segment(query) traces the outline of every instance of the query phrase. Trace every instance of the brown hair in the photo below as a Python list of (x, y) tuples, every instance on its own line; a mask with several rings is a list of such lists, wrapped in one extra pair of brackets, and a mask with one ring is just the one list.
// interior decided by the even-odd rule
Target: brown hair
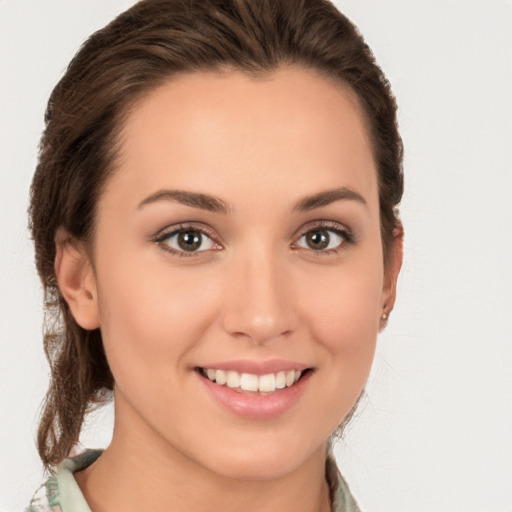
[(353, 24), (326, 0), (145, 0), (138, 3), (89, 38), (80, 49), (50, 97), (45, 118), (46, 126), (40, 144), (39, 159), (31, 190), (30, 223), (35, 246), (37, 268), (44, 286), (46, 314), (44, 344), (51, 371), (50, 385), (43, 404), (38, 433), (38, 450), (44, 465), (54, 465), (66, 456), (78, 439), (85, 415), (91, 407), (103, 404), (110, 397), (114, 382), (103, 350), (100, 330), (86, 331), (76, 323), (59, 291), (54, 270), (56, 231), (62, 227), (76, 240), (92, 242), (96, 207), (103, 185), (114, 168), (116, 140), (123, 118), (138, 99), (177, 73), (232, 67), (250, 74), (269, 72), (283, 65), (296, 64), (348, 85), (357, 96), (368, 126), (378, 173), (382, 242), (385, 263), (390, 249), (394, 229), (400, 224), (395, 211), (403, 193), (402, 146), (396, 123), (396, 105), (387, 80), (375, 61), (372, 53)]

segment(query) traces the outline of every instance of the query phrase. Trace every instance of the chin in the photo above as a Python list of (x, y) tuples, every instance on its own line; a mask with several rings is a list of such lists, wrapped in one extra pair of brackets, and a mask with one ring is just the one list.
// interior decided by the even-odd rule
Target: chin
[(203, 459), (203, 464), (210, 470), (226, 478), (238, 480), (275, 480), (283, 478), (292, 473), (304, 464), (313, 459), (315, 455), (319, 456), (318, 460), (324, 461), (327, 440), (316, 446), (309, 446), (307, 442), (299, 440), (294, 436), (283, 442), (259, 442), (247, 436), (244, 445), (238, 447), (233, 444), (225, 449), (210, 450), (208, 460)]
[(252, 481), (279, 480), (294, 472), (300, 466), (302, 461), (300, 459), (293, 457), (277, 459), (275, 456), (263, 458), (259, 458), (231, 459), (224, 464), (221, 468), (215, 466), (214, 471), (226, 478), (245, 481)]

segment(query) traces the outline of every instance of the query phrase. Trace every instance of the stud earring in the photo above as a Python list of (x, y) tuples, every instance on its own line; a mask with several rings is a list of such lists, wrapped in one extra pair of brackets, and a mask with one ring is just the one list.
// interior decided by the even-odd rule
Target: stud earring
[(383, 313), (381, 317), (382, 322), (383, 321), (387, 321), (389, 317), (389, 315), (385, 313)]

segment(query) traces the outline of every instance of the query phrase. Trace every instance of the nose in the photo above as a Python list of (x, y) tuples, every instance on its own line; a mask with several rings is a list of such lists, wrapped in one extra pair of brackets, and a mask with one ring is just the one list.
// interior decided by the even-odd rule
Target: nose
[(223, 316), (223, 327), (226, 332), (235, 337), (249, 340), (256, 344), (265, 344), (289, 335), (296, 329), (297, 319), (294, 310), (294, 300), (293, 285), (286, 267), (286, 263), (277, 259), (269, 250), (260, 249), (249, 255), (242, 255), (230, 265), (229, 278), (229, 285), (226, 291)]

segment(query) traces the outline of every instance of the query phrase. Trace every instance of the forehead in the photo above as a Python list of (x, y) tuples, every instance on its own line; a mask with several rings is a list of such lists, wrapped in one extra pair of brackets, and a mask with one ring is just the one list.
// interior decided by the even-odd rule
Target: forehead
[(127, 116), (122, 130), (119, 172), (113, 179), (131, 185), (134, 195), (141, 196), (167, 186), (223, 195), (243, 185), (252, 193), (268, 194), (268, 185), (288, 190), (292, 179), (296, 195), (311, 193), (313, 187), (319, 190), (339, 186), (350, 186), (377, 198), (376, 172), (366, 126), (356, 96), (347, 87), (298, 67), (289, 67), (256, 77), (232, 70), (189, 73), (174, 77), (139, 101)]

